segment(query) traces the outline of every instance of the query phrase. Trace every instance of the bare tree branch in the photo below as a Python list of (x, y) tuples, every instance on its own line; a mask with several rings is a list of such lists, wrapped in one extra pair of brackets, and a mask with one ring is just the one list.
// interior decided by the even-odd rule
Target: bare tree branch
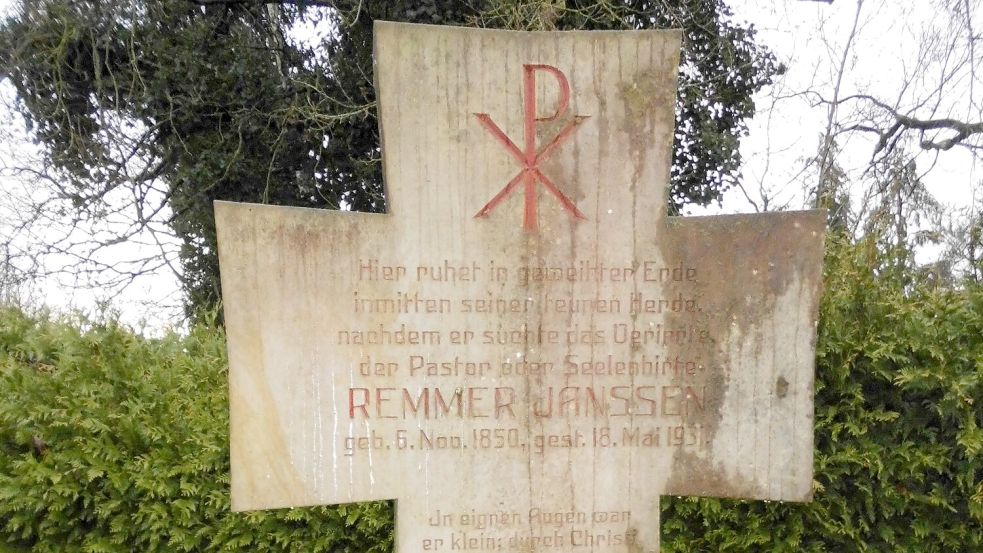
[[(841, 104), (853, 101), (867, 102), (883, 111), (894, 122), (884, 130), (870, 125), (856, 124), (845, 129), (876, 133), (880, 136), (874, 151), (874, 156), (882, 152), (897, 141), (902, 133), (909, 130), (923, 131), (919, 143), (920, 147), (927, 150), (949, 150), (957, 145), (964, 144), (967, 139), (983, 133), (983, 122), (964, 122), (950, 117), (934, 119), (922, 119), (901, 113), (895, 108), (872, 96), (864, 94), (854, 94), (838, 100), (833, 100), (830, 104)], [(947, 130), (953, 132), (950, 136), (943, 138), (925, 138), (924, 131)], [(965, 144), (970, 147), (980, 147), (973, 144)]]

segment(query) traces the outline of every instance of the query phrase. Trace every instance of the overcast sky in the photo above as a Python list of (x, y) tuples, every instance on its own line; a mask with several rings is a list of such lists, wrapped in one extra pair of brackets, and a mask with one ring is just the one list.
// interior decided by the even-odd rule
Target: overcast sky
[[(826, 124), (826, 106), (816, 106), (816, 96), (800, 94), (807, 90), (819, 91), (830, 97), (857, 10), (856, 0), (836, 0), (832, 3), (804, 0), (745, 0), (732, 3), (737, 17), (753, 23), (759, 32), (759, 40), (770, 48), (788, 68), (787, 75), (757, 98), (759, 114), (751, 124), (751, 136), (743, 142), (745, 185), (749, 192), (763, 185), (794, 207), (803, 207), (802, 189), (815, 183), (815, 170), (802, 173), (807, 158), (817, 153)], [(944, 30), (948, 23), (929, 0), (902, 2), (887, 0), (866, 0), (861, 11), (857, 33), (846, 58), (846, 69), (842, 83), (842, 96), (858, 93), (872, 94), (893, 102), (912, 73), (913, 60), (917, 57), (926, 31), (934, 28)], [(918, 158), (918, 168), (925, 173), (924, 182), (937, 199), (951, 206), (969, 206), (980, 192), (980, 166), (966, 150), (957, 148), (939, 156), (923, 155)], [(857, 179), (870, 161), (876, 142), (872, 137), (859, 134), (843, 135), (841, 146), (846, 153), (841, 160), (850, 175)], [(726, 210), (754, 210), (740, 190), (731, 190), (723, 203)], [(979, 109), (974, 113), (968, 107), (954, 113), (965, 120), (980, 121)], [(934, 75), (925, 75), (923, 80), (916, 80), (912, 89), (929, 88), (934, 84)], [(977, 30), (983, 23), (983, 13), (976, 12), (974, 19)]]
[[(722, 206), (688, 210), (692, 214), (754, 211), (762, 188), (777, 202), (794, 209), (806, 207), (805, 192), (815, 181), (815, 169), (806, 169), (806, 159), (816, 154), (826, 123), (826, 107), (816, 105), (816, 96), (802, 95), (804, 90), (831, 91), (856, 12), (855, 0), (836, 0), (832, 3), (802, 0), (736, 0), (731, 2), (738, 18), (753, 23), (759, 31), (759, 41), (767, 45), (789, 68), (788, 74), (757, 99), (759, 114), (751, 124), (751, 136), (742, 144), (746, 161), (744, 190), (729, 190)], [(842, 86), (845, 93), (866, 92), (892, 98), (902, 86), (926, 26), (938, 25), (938, 15), (927, 1), (897, 2), (882, 0), (866, 0), (855, 40), (847, 60)], [(160, 275), (137, 283), (121, 295), (109, 297), (104, 290), (75, 290), (71, 280), (44, 284), (41, 293), (51, 305), (90, 308), (99, 299), (117, 306), (130, 324), (147, 319), (153, 328), (180, 314), (180, 296), (175, 278), (165, 270)], [(919, 169), (926, 172), (924, 179), (931, 192), (942, 202), (955, 206), (971, 205), (976, 199), (983, 176), (977, 163), (964, 151), (956, 149), (937, 158), (925, 155), (918, 159)], [(866, 136), (843, 136), (841, 146), (848, 154), (841, 160), (852, 177), (858, 178), (873, 153), (874, 141)], [(0, 0), (0, 10), (10, 9), (13, 0)], [(0, 157), (10, 152), (11, 144), (0, 145)], [(11, 91), (9, 85), (0, 90), (9, 102)], [(977, 28), (983, 28), (982, 14), (977, 14)], [(966, 113), (966, 118), (979, 120), (980, 114)], [(12, 183), (3, 182), (4, 190), (11, 190)]]

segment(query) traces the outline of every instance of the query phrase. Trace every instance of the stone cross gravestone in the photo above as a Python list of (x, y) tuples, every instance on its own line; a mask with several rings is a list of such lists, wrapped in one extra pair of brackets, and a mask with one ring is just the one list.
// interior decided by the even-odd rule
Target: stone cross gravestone
[(398, 551), (547, 551), (658, 552), (660, 496), (669, 494), (809, 501), (812, 491), (814, 346), (825, 216), (818, 212), (691, 218), (666, 217), (680, 33), (674, 31), (523, 33), (381, 23), (376, 26), (376, 73), (389, 213), (381, 215), (227, 203), (216, 204), (230, 364), (232, 503), (239, 510), (396, 499)]

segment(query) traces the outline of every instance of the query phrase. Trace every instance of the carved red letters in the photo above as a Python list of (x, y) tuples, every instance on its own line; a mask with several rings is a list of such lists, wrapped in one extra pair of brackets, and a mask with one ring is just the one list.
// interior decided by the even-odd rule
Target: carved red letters
[[(524, 122), (524, 148), (520, 149), (492, 120), (487, 113), (475, 113), (480, 124), (523, 166), (519, 173), (474, 216), (484, 217), (509, 196), (519, 184), (523, 183), (524, 193), (524, 227), (527, 231), (534, 232), (538, 229), (536, 183), (540, 183), (557, 198), (565, 210), (578, 219), (586, 219), (574, 203), (565, 195), (558, 188), (539, 168), (540, 163), (550, 156), (578, 127), (587, 116), (576, 116), (545, 146), (537, 154), (536, 147), (536, 122), (554, 120), (562, 116), (569, 109), (570, 87), (567, 78), (559, 69), (549, 65), (527, 64), (523, 66)], [(555, 114), (545, 118), (536, 118), (536, 75), (538, 71), (546, 72), (555, 78), (560, 88), (560, 102)]]

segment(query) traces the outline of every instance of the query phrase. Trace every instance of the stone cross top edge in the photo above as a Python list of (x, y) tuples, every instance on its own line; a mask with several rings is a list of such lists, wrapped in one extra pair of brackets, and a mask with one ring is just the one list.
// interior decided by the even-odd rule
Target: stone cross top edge
[(229, 352), (233, 510), (244, 510), (396, 499), (396, 551), (537, 551), (658, 552), (660, 495), (683, 495), (809, 501), (812, 493), (814, 355), (825, 220), (822, 212), (679, 218), (666, 217), (681, 33), (674, 31), (602, 32), (519, 32), (376, 23), (376, 72), (388, 215), (216, 202), (215, 207)]

